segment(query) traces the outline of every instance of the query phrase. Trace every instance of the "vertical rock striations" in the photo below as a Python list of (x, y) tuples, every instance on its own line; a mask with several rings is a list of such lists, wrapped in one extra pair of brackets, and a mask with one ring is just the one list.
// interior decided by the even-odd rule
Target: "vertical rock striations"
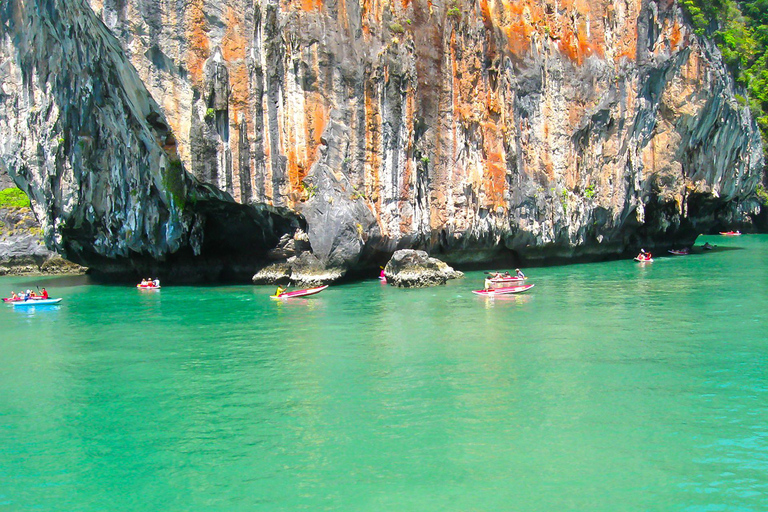
[(281, 207), (302, 213), (314, 254), (329, 268), (351, 268), (399, 248), (422, 248), (450, 262), (480, 261), (513, 253), (528, 259), (621, 253), (634, 247), (690, 240), (697, 232), (734, 219), (757, 207), (751, 198), (763, 167), (759, 136), (748, 111), (736, 101), (732, 83), (715, 47), (695, 36), (674, 1), (610, 0), (431, 1), (191, 0), (185, 6), (154, 0), (11, 1), (3, 9), (4, 113), (0, 113), (3, 154), (19, 184), (27, 184), (54, 245), (95, 260), (160, 258), (186, 251), (202, 255), (205, 241), (222, 232), (204, 227), (236, 207), (226, 196), (248, 206), (252, 221), (220, 236), (215, 246), (232, 245), (229, 236), (265, 230), (252, 240), (254, 245), (273, 243), (300, 222)]
[(0, 116), (0, 160), (16, 183), (30, 196), (49, 245), (65, 257), (106, 272), (122, 272), (132, 268), (143, 271), (164, 269), (165, 275), (183, 277), (189, 269), (198, 277), (202, 264), (210, 274), (218, 277), (238, 263), (238, 256), (252, 261), (272, 247), (282, 233), (297, 228), (300, 220), (290, 212), (267, 206), (251, 207), (238, 204), (223, 191), (195, 180), (186, 173), (178, 154), (175, 136), (159, 107), (128, 60), (120, 44), (83, 0), (10, 0), (1, 7), (2, 38), (0, 49), (3, 74)]

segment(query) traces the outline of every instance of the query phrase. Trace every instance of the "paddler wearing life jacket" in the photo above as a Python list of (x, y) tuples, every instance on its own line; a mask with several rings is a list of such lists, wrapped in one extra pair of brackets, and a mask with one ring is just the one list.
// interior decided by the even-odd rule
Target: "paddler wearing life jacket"
[(646, 252), (642, 247), (637, 257), (639, 260), (643, 260), (646, 261), (651, 259), (651, 253)]
[(281, 296), (285, 291), (285, 288), (283, 288), (280, 286), (278, 286), (276, 290), (275, 295), (277, 297)]

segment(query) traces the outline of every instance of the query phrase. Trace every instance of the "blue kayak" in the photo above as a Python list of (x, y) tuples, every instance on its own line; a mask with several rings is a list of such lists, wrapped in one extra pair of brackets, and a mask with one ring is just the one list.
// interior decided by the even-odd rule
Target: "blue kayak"
[(50, 305), (54, 305), (60, 303), (62, 299), (60, 297), (55, 299), (30, 299), (22, 301), (13, 301), (9, 303), (15, 307), (33, 306)]

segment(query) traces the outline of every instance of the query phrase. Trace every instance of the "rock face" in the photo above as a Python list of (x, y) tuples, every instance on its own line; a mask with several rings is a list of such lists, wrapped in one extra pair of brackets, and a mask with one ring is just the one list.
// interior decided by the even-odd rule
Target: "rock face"
[(273, 284), (290, 282), (298, 286), (315, 286), (330, 283), (344, 276), (346, 268), (341, 266), (331, 266), (322, 262), (316, 254), (312, 252), (307, 234), (300, 229), (291, 237), (286, 235), (282, 237), (277, 247), (269, 252), (268, 256), (273, 259), (282, 260), (264, 267), (253, 276), (252, 280), (253, 284)]
[(227, 193), (198, 181), (186, 173), (177, 153), (177, 143), (163, 111), (147, 90), (116, 39), (86, 3), (80, 0), (13, 1), (3, 3), (0, 14), (3, 29), (0, 45), (3, 79), (0, 100), (0, 162), (16, 184), (29, 195), (48, 246), (67, 258), (105, 272), (125, 272), (133, 269), (172, 278), (204, 274), (220, 278), (246, 264), (250, 275), (255, 260), (264, 255), (285, 232), (292, 232), (301, 224), (298, 215), (285, 209), (266, 205), (249, 206), (236, 203)]
[(213, 267), (262, 258), (286, 234), (305, 226), (315, 256), (324, 267), (344, 270), (368, 265), (399, 248), (421, 248), (454, 263), (516, 256), (519, 260), (613, 254), (677, 242), (684, 243), (716, 224), (736, 221), (759, 208), (753, 194), (763, 166), (759, 135), (748, 111), (738, 101), (716, 48), (695, 36), (675, 2), (644, 0), (517, 1), (459, 0), (443, 3), (420, 0), (399, 2), (283, 0), (191, 0), (184, 5), (154, 0), (8, 0), (0, 10), (3, 89), (0, 99), (0, 157), (19, 186), (30, 192), (48, 243), (67, 256), (97, 267), (210, 262)]
[(13, 274), (26, 274), (43, 273), (47, 274), (64, 273), (83, 273), (85, 268), (67, 261), (48, 249), (44, 244), (40, 227), (29, 208), (0, 208), (0, 275)]
[(387, 283), (397, 287), (416, 288), (445, 284), (448, 279), (454, 279), (463, 277), (463, 273), (455, 270), (445, 263), (435, 258), (430, 258), (426, 252), (418, 250), (397, 250), (384, 269)]

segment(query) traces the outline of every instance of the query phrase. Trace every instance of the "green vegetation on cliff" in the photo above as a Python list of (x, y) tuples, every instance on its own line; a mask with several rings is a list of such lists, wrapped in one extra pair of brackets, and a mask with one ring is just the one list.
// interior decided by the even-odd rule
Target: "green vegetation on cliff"
[(710, 36), (718, 45), (724, 58), (736, 81), (747, 93), (747, 98), (737, 95), (737, 99), (749, 104), (752, 113), (756, 120), (762, 135), (768, 163), (768, 0), (683, 0), (683, 4), (692, 18), (696, 33), (701, 36)]
[(30, 201), (26, 194), (21, 189), (14, 187), (0, 190), (0, 208), (26, 208), (30, 207)]

